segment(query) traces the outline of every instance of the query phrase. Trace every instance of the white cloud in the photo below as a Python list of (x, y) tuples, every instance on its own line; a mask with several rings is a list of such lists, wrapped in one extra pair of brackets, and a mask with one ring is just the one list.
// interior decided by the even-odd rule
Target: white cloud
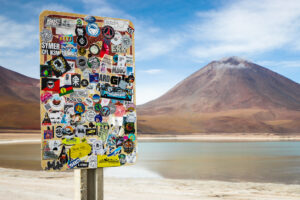
[(258, 64), (266, 67), (270, 67), (287, 68), (300, 68), (300, 60), (291, 60), (287, 61), (259, 61), (255, 62), (258, 63)]
[(38, 40), (38, 28), (32, 24), (30, 24), (18, 23), (0, 15), (0, 22), (1, 26), (0, 33), (1, 37), (0, 38), (0, 48), (7, 49), (21, 49), (27, 47), (32, 44)]
[(190, 33), (192, 39), (195, 43), (188, 52), (198, 58), (204, 58), (219, 57), (229, 55), (250, 55), (262, 53), (281, 48), (287, 48), (300, 49), (299, 37), (300, 33), (300, 6), (299, 1), (287, 0), (288, 1), (274, 0), (266, 0), (260, 1), (245, 0), (241, 1), (235, 1), (231, 4), (220, 9), (207, 12), (199, 12), (197, 20), (191, 25), (192, 33)]
[(150, 69), (148, 70), (143, 70), (142, 72), (149, 74), (158, 74), (164, 71), (163, 69)]

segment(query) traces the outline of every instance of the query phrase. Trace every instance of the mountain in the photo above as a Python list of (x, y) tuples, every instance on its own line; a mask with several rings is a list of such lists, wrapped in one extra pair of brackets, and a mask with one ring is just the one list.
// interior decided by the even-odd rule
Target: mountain
[(39, 129), (40, 125), (39, 108), (39, 80), (28, 77), (0, 66), (0, 124), (0, 128), (5, 129), (10, 129), (14, 128), (23, 129)]
[(300, 85), (274, 72), (263, 67), (243, 59), (235, 57), (230, 57), (215, 61), (210, 63), (179, 83), (165, 94), (158, 98), (145, 104), (138, 106), (138, 124), (139, 132), (144, 133), (275, 133), (279, 134), (292, 133), (300, 133)]

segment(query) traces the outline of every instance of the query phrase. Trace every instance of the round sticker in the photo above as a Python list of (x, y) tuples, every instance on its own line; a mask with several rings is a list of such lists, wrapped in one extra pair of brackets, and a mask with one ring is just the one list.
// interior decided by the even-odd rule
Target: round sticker
[(50, 106), (51, 106), (53, 110), (62, 110), (65, 103), (65, 99), (64, 98), (59, 96), (59, 94), (54, 94), (51, 99), (50, 102)]
[(85, 109), (85, 108), (84, 104), (80, 103), (77, 103), (74, 108), (74, 110), (76, 114), (80, 114), (84, 113)]
[(63, 128), (61, 126), (57, 126), (55, 130), (55, 133), (57, 138), (61, 138), (63, 135)]
[(96, 123), (98, 123), (102, 122), (102, 116), (98, 114), (99, 115), (96, 115), (94, 119)]
[(115, 33), (114, 29), (110, 26), (104, 26), (102, 29), (102, 33), (105, 38), (108, 39), (112, 39), (114, 37)]
[(128, 153), (132, 153), (132, 152), (134, 148), (134, 143), (129, 139), (130, 140), (126, 140), (123, 145), (124, 151), (124, 152)]
[(94, 94), (93, 97), (92, 97), (94, 102), (97, 103), (100, 101), (100, 96), (98, 94)]
[(88, 80), (84, 79), (82, 79), (81, 84), (82, 87), (87, 87), (89, 84)]
[(100, 103), (96, 103), (94, 107), (94, 108), (96, 112), (100, 112), (100, 111), (102, 107)]
[(130, 140), (135, 141), (136, 138), (134, 134), (129, 134), (128, 137)]
[(80, 57), (77, 57), (76, 61), (77, 67), (81, 69), (82, 70), (87, 67), (87, 58), (83, 56), (78, 56)]
[(101, 116), (105, 117), (110, 115), (110, 108), (107, 106), (105, 106), (101, 108), (100, 112)]
[(77, 38), (77, 42), (79, 46), (86, 46), (88, 42), (86, 37), (82, 36), (78, 36)]
[(96, 20), (94, 16), (87, 16), (83, 19), (87, 22), (90, 23), (94, 23)]
[(89, 58), (87, 63), (89, 67), (95, 69), (99, 68), (100, 64), (100, 62), (98, 58), (94, 56), (93, 56)]
[(128, 79), (129, 83), (133, 83), (134, 81), (135, 80), (133, 75), (129, 75), (131, 76), (128, 76)]
[(89, 35), (93, 37), (95, 37), (99, 36), (100, 32), (100, 28), (98, 27), (96, 23), (90, 23), (86, 26), (86, 30), (88, 34)]
[(122, 47), (126, 49), (130, 47), (132, 43), (132, 41), (130, 37), (131, 36), (125, 35), (122, 37), (122, 41), (121, 44), (122, 42)]
[(47, 29), (43, 29), (41, 33), (40, 33), (42, 41), (45, 42), (51, 42), (53, 38), (52, 31), (51, 31)]
[(111, 43), (115, 45), (117, 45), (121, 44), (122, 40), (122, 36), (120, 32), (116, 31), (118, 32), (115, 32), (115, 34), (113, 38), (111, 39)]
[(80, 47), (78, 51), (79, 55), (84, 56), (86, 53), (86, 49), (84, 47)]
[(96, 115), (95, 111), (91, 110), (87, 110), (85, 114), (86, 120), (89, 122), (93, 122)]
[(125, 130), (126, 132), (130, 132), (134, 131), (134, 123), (129, 122), (131, 123), (126, 123), (125, 128)]
[(118, 61), (118, 54), (115, 54), (113, 57), (113, 60), (116, 64)]
[(94, 55), (98, 55), (100, 51), (100, 47), (99, 49), (98, 45), (94, 44), (92, 44), (89, 49), (90, 53)]

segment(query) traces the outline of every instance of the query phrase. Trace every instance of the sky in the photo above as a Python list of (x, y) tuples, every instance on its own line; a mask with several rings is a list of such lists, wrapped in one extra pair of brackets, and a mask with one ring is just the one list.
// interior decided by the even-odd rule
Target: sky
[(42, 10), (49, 10), (60, 11), (106, 17), (122, 18), (131, 20), (135, 26), (136, 83), (137, 91), (137, 104), (142, 104), (159, 97), (185, 78), (203, 67), (211, 61), (230, 56), (237, 56), (268, 68), (300, 84), (300, 0), (294, 0), (177, 0), (90, 0), (74, 0), (70, 1), (60, 0), (32, 0), (28, 1), (22, 0), (0, 0), (0, 66), (10, 69), (34, 78), (39, 78), (39, 32), (38, 27), (39, 15)]

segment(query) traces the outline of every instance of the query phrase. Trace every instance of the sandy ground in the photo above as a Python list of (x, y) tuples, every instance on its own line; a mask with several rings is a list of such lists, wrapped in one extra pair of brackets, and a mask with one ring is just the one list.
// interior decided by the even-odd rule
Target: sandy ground
[[(229, 200), (300, 200), (300, 185), (267, 184), (259, 183), (235, 183), (215, 181), (181, 180), (176, 180), (157, 178), (119, 178), (105, 177), (104, 184), (105, 200), (141, 200), (197, 200), (195, 199), (208, 200), (222, 199)], [(74, 199), (74, 181), (72, 172), (53, 172), (31, 171), (8, 169), (0, 168), (0, 199), (7, 200), (68, 200)]]

